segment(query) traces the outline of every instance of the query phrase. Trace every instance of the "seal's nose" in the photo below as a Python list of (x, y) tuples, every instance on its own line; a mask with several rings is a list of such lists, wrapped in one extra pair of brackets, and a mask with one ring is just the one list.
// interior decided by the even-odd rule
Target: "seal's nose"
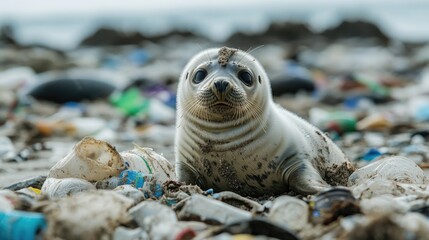
[(215, 82), (214, 81), (214, 85), (217, 90), (221, 93), (225, 92), (229, 85), (229, 83), (227, 81), (223, 80), (219, 80)]

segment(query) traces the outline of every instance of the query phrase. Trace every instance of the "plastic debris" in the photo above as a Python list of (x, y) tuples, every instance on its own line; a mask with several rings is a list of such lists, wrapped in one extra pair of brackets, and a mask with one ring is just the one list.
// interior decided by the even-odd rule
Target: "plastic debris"
[(48, 227), (46, 231), (46, 238), (86, 239), (101, 239), (110, 237), (113, 233), (116, 227), (122, 223), (127, 223), (130, 219), (126, 212), (132, 205), (134, 201), (117, 193), (109, 191), (98, 190), (77, 194), (54, 201), (48, 204), (41, 209), (45, 215), (48, 222)]
[[(243, 197), (236, 193), (228, 191), (224, 191), (222, 192), (213, 194), (213, 198), (237, 207), (242, 208), (240, 209), (245, 209), (253, 213), (259, 213), (264, 211), (264, 207), (262, 205), (255, 201), (253, 201), (247, 198)], [(206, 191), (207, 195), (208, 194), (212, 191)]]
[(64, 178), (60, 179), (52, 178), (47, 178), (43, 185), (41, 189), (41, 193), (46, 196), (50, 199), (56, 199), (76, 194), (77, 193), (96, 189), (92, 184), (87, 181), (83, 179), (73, 178)]
[(373, 148), (369, 149), (362, 157), (362, 160), (369, 161), (371, 161), (381, 156), (382, 154), (379, 150), (375, 148)]
[(10, 240), (29, 239), (41, 239), (47, 226), (47, 224), (43, 214), (38, 213), (17, 211), (0, 212), (0, 239)]
[(364, 135), (364, 139), (368, 146), (373, 147), (380, 147), (384, 145), (385, 141), (385, 139), (382, 134), (374, 132), (366, 132)]
[(193, 195), (188, 199), (184, 200), (184, 206), (180, 211), (178, 215), (180, 219), (185, 219), (193, 217), (197, 217), (202, 221), (212, 221), (223, 224), (228, 224), (233, 222), (246, 220), (251, 218), (251, 213), (232, 206), (217, 200), (212, 199), (201, 195)]
[(42, 186), (47, 177), (45, 176), (39, 176), (32, 178), (16, 183), (6, 187), (4, 188), (10, 190), (15, 191), (29, 187), (38, 188), (36, 189), (41, 189)]
[(165, 104), (159, 99), (154, 97), (144, 96), (139, 89), (134, 87), (127, 89), (123, 92), (114, 94), (110, 97), (112, 104), (122, 111), (126, 116), (137, 116), (141, 118), (145, 119), (153, 123), (171, 123), (175, 121), (175, 110)]
[(411, 114), (415, 119), (417, 121), (429, 121), (429, 98), (427, 97), (415, 97), (417, 98), (412, 98), (409, 103), (409, 107)]
[(425, 192), (426, 186), (429, 181), (421, 168), (416, 165), (413, 161), (407, 158), (398, 156), (389, 157), (383, 158), (357, 170), (349, 177), (348, 186), (351, 186), (354, 196), (362, 199), (367, 198), (371, 198), (383, 195), (391, 195), (396, 196), (409, 195), (428, 196), (429, 193)]
[(310, 117), (310, 122), (325, 131), (330, 131), (338, 133), (351, 132), (356, 130), (356, 118), (351, 113), (347, 112), (329, 112), (319, 108), (314, 108), (309, 111)]
[(161, 185), (158, 183), (156, 178), (151, 174), (146, 174), (136, 171), (130, 170), (126, 170), (120, 173), (119, 180), (120, 184), (130, 184), (134, 187), (142, 190), (146, 198), (152, 197), (156, 198), (160, 198), (163, 194), (163, 190)]
[(377, 114), (375, 115), (371, 115), (357, 122), (357, 130), (363, 131), (363, 130), (367, 131), (376, 130), (383, 130), (390, 129), (393, 125), (391, 121), (387, 117), (382, 115)]
[[(256, 51), (250, 50), (264, 67), (270, 79), (273, 94), (277, 103), (290, 109), (328, 133), (358, 170), (338, 185), (347, 185), (348, 189), (331, 190), (314, 195), (303, 196), (287, 191), (284, 196), (260, 196), (252, 198), (229, 192), (218, 192), (175, 181), (173, 144), (177, 80), (186, 60), (202, 48), (213, 44), (192, 32), (175, 31), (158, 36), (144, 36), (140, 33), (98, 31), (91, 40), (99, 43), (64, 51), (51, 49), (47, 46), (21, 45), (13, 26), (0, 29), (0, 186), (0, 214), (8, 214), (22, 211), (46, 215), (44, 231), (28, 234), (27, 239), (72, 239), (274, 239), (310, 239), (428, 239), (429, 193), (428, 181), (429, 155), (428, 95), (429, 91), (428, 44), (409, 44), (386, 35), (376, 25), (363, 22), (344, 22), (319, 34), (304, 24), (272, 23), (264, 33), (234, 33), (228, 42), (241, 48), (271, 43)], [(86, 135), (98, 139), (84, 148), (72, 147)], [(29, 92), (47, 97), (48, 101), (37, 101)], [(19, 232), (32, 231), (34, 225), (26, 224)], [(29, 177), (46, 174), (57, 163), (47, 178), (43, 176), (21, 181)], [(155, 149), (133, 147), (132, 142)], [(68, 88), (50, 90), (54, 84)], [(129, 211), (132, 206), (142, 207), (137, 212)], [(0, 227), (0, 239), (5, 239), (4, 232)], [(77, 149), (87, 152), (78, 156)], [(102, 89), (113, 89), (110, 94)], [(202, 47), (194, 42), (204, 42)], [(5, 226), (16, 226), (8, 222)], [(52, 151), (45, 151), (48, 145)], [(329, 178), (329, 171), (323, 174)]]
[(307, 69), (300, 65), (294, 61), (289, 61), (285, 63), (284, 73), (276, 77), (271, 80), (272, 94), (275, 96), (280, 96), (284, 94), (294, 94), (302, 92), (313, 92), (316, 88), (315, 84), (312, 79), (311, 72)]
[(134, 203), (139, 203), (145, 199), (146, 198), (143, 192), (130, 185), (123, 185), (119, 186), (112, 190), (124, 196), (134, 200)]
[(18, 195), (14, 192), (10, 190), (4, 189), (5, 190), (0, 190), (0, 211), (10, 211), (15, 209), (19, 209), (21, 205), (21, 200)]
[(178, 232), (179, 230), (176, 223), (178, 222), (176, 215), (174, 211), (168, 207), (157, 202), (149, 201), (145, 201), (130, 209), (130, 213), (133, 218), (138, 224), (142, 228), (149, 233), (150, 239), (162, 239), (169, 238), (169, 236), (175, 236), (174, 232)]
[(145, 174), (152, 174), (156, 177), (159, 182), (164, 182), (171, 179), (176, 179), (175, 172), (172, 164), (161, 155), (157, 153), (151, 148), (146, 148), (135, 146), (136, 147), (132, 150), (120, 153), (123, 160), (127, 169), (133, 170), (141, 172)]
[(313, 200), (311, 201), (310, 205), (312, 209), (312, 214), (311, 219), (313, 223), (320, 224), (328, 224), (334, 221), (341, 216), (347, 216), (356, 214), (360, 213), (360, 209), (359, 204), (352, 194), (349, 189), (336, 187), (321, 193), (315, 195)]
[(58, 135), (64, 135), (73, 137), (78, 138), (82, 138), (86, 136), (96, 136), (99, 138), (98, 134), (107, 128), (107, 124), (105, 120), (98, 118), (89, 118), (77, 117), (72, 119), (62, 120), (54, 120), (54, 121), (50, 119), (37, 122), (36, 126), (40, 132), (45, 136)]
[(415, 239), (425, 239), (429, 233), (429, 225), (427, 220), (423, 216), (418, 214), (409, 213), (404, 215), (393, 215), (395, 214), (388, 215), (374, 216), (370, 218), (364, 219), (356, 224), (346, 235), (346, 239), (356, 240), (367, 239), (374, 239), (374, 235), (382, 239), (406, 239), (410, 238)]
[(294, 231), (300, 231), (304, 229), (308, 223), (309, 215), (309, 207), (307, 203), (294, 197), (288, 196), (280, 196), (274, 200), (273, 205), (270, 210), (268, 215), (268, 219), (274, 223), (278, 225), (283, 227), (288, 228)]
[(53, 166), (49, 172), (48, 177), (59, 178), (67, 178), (67, 177), (84, 179), (88, 181), (93, 181), (102, 180), (112, 176), (117, 176), (125, 167), (121, 157), (114, 147), (107, 143), (90, 137), (86, 137), (74, 146), (73, 151)]
[(399, 156), (393, 156), (389, 157), (385, 157), (357, 170), (349, 176), (348, 186), (356, 185), (364, 183), (371, 179), (384, 179), (394, 181), (399, 183), (414, 184), (429, 184), (429, 179), (425, 175), (422, 169), (418, 167), (415, 163), (407, 158)]
[(362, 213), (366, 215), (387, 215), (396, 213), (399, 214), (404, 214), (410, 209), (410, 205), (401, 200), (390, 195), (381, 195), (383, 196), (374, 197), (370, 199), (362, 199), (360, 203)]
[(166, 105), (174, 109), (176, 108), (176, 94), (163, 85), (158, 84), (154, 83), (144, 89), (144, 94), (149, 97), (157, 99)]
[(12, 142), (9, 138), (4, 136), (0, 136), (0, 160), (8, 160), (13, 159), (16, 155), (16, 151), (14, 146)]
[[(286, 240), (297, 240), (299, 239), (295, 234), (284, 228), (276, 225), (267, 221), (260, 219), (252, 219), (250, 220), (244, 220), (234, 223), (227, 225), (216, 231), (211, 235), (219, 236), (219, 239), (225, 239), (221, 236), (229, 236), (224, 233), (237, 237), (231, 239), (253, 239), (253, 236), (264, 236), (265, 239), (270, 238)], [(201, 239), (199, 236), (195, 239)]]
[(113, 234), (113, 240), (123, 240), (142, 239), (149, 239), (149, 237), (147, 233), (143, 230), (140, 228), (131, 229), (120, 226), (116, 228)]

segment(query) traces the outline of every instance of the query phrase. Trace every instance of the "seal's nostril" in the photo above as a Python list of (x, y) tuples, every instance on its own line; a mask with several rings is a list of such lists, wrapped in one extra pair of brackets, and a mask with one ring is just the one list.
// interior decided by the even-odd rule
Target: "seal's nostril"
[(227, 88), (229, 85), (229, 83), (228, 82), (223, 80), (219, 80), (219, 81), (214, 82), (214, 84), (216, 88), (219, 92), (224, 92)]

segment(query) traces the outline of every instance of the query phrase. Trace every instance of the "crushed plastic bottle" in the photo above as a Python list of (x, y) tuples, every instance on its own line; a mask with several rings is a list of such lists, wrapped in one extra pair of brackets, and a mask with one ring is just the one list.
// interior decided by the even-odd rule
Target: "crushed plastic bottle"
[(121, 173), (119, 177), (120, 180), (120, 184), (129, 184), (137, 188), (142, 190), (146, 198), (152, 197), (159, 198), (163, 195), (163, 190), (161, 184), (157, 182), (157, 179), (151, 174), (145, 174), (141, 172), (130, 170), (126, 170), (122, 172)]
[(105, 179), (111, 176), (118, 176), (125, 167), (125, 164), (116, 149), (106, 142), (89, 137), (86, 137), (74, 146), (73, 151), (53, 166), (48, 173), (48, 177), (59, 178), (80, 178), (89, 181), (97, 181)]
[(147, 175), (150, 174), (154, 174), (159, 182), (164, 182), (171, 179), (176, 179), (175, 172), (173, 167), (171, 163), (161, 155), (157, 153), (151, 148), (140, 147), (136, 145), (133, 150), (122, 152), (120, 154), (124, 162), (126, 169), (137, 171), (141, 172)]

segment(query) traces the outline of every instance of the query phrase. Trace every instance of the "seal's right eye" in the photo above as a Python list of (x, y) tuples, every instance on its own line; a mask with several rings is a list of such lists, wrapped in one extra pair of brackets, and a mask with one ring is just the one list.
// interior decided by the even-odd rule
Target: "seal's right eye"
[(204, 69), (199, 69), (195, 74), (193, 79), (193, 83), (197, 84), (202, 82), (205, 78), (207, 75), (207, 71)]

